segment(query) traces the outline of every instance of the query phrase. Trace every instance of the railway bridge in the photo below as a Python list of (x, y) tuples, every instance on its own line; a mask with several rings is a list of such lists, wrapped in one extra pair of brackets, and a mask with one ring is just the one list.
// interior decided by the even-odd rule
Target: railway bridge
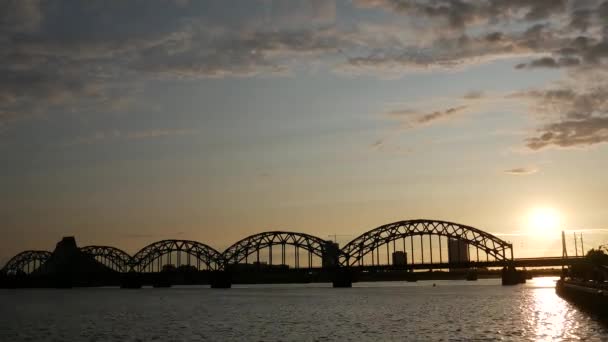
[(457, 271), (490, 268), (501, 268), (503, 284), (510, 285), (525, 281), (517, 267), (551, 267), (578, 262), (580, 258), (564, 259), (560, 257), (514, 259), (512, 244), (477, 228), (447, 221), (418, 219), (390, 223), (365, 232), (340, 248), (335, 242), (304, 233), (281, 231), (269, 231), (251, 235), (233, 244), (221, 252), (204, 243), (188, 240), (162, 240), (147, 245), (133, 255), (112, 246), (88, 246), (77, 248), (75, 242), (57, 244), (68, 251), (46, 251), (32, 250), (21, 252), (9, 260), (0, 273), (4, 279), (25, 279), (31, 282), (52, 277), (62, 268), (70, 269), (81, 282), (76, 284), (90, 284), (94, 281), (86, 278), (92, 267), (96, 270), (96, 283), (106, 278), (119, 283), (124, 287), (140, 287), (145, 284), (169, 287), (178, 273), (182, 282), (210, 283), (212, 287), (223, 288), (230, 287), (233, 282), (331, 281), (335, 287), (350, 287), (358, 272), (369, 270), (388, 272), (394, 271), (411, 272), (415, 270), (444, 270)]

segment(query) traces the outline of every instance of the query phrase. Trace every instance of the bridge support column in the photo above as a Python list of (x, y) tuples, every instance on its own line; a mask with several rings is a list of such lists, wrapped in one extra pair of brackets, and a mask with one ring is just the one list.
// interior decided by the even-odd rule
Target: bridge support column
[(353, 278), (352, 271), (348, 268), (335, 268), (332, 273), (332, 284), (334, 288), (352, 288)]
[(232, 288), (231, 287), (232, 283), (232, 279), (231, 274), (229, 271), (215, 271), (211, 274), (211, 278), (210, 280), (211, 284), (211, 288), (222, 289)]
[(171, 287), (171, 273), (169, 272), (159, 272), (161, 273), (154, 274), (153, 277), (153, 284), (152, 282), (153, 287), (158, 288), (167, 288)]
[(502, 272), (502, 285), (512, 285), (521, 284), (526, 282), (526, 277), (525, 272), (516, 270), (517, 269), (513, 266), (506, 266), (508, 267), (503, 267)]
[(121, 288), (128, 289), (139, 289), (142, 287), (142, 283), (143, 283), (141, 274), (140, 274), (136, 272), (129, 272), (122, 275), (121, 280)]

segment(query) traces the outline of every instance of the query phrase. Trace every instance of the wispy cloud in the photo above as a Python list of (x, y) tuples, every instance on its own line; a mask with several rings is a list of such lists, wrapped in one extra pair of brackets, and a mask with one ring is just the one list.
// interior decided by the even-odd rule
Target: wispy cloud
[(371, 144), (370, 143), (370, 148), (377, 151), (394, 155), (398, 156), (402, 156), (409, 155), (414, 152), (414, 149), (410, 147), (401, 146), (390, 141), (386, 138), (382, 138), (384, 139), (379, 139)]
[(434, 124), (438, 122), (447, 121), (456, 117), (468, 108), (467, 104), (454, 107), (450, 107), (446, 109), (429, 112), (419, 112), (415, 110), (409, 109), (394, 110), (386, 113), (389, 118), (397, 120), (403, 123), (403, 128), (414, 128), (420, 126), (425, 126)]
[(99, 131), (89, 135), (77, 138), (62, 145), (66, 147), (78, 145), (84, 145), (116, 140), (137, 140), (152, 139), (173, 136), (181, 136), (194, 134), (198, 131), (191, 129), (150, 129), (152, 130), (129, 131), (113, 130)]
[(504, 173), (511, 175), (530, 175), (534, 174), (538, 172), (538, 169), (533, 167), (517, 167), (519, 168), (515, 168), (509, 169), (504, 171)]
[(470, 91), (463, 96), (464, 99), (469, 100), (474, 100), (481, 99), (485, 96), (484, 92), (480, 91)]

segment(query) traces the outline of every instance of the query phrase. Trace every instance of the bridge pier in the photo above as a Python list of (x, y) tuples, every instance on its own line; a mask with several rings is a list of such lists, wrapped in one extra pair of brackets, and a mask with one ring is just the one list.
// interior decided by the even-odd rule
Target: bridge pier
[(121, 288), (128, 289), (139, 289), (143, 286), (142, 278), (140, 274), (136, 272), (129, 272), (124, 274), (121, 278)]
[(503, 267), (502, 272), (502, 285), (514, 285), (521, 284), (526, 282), (526, 276), (525, 272), (516, 270), (517, 269), (513, 266), (506, 266), (508, 267)]
[(333, 288), (352, 288), (353, 279), (352, 270), (345, 268), (336, 268), (332, 273), (332, 284)]
[(161, 272), (152, 276), (152, 286), (155, 288), (167, 288), (171, 287), (171, 274), (168, 272)]
[(231, 288), (232, 282), (232, 277), (230, 272), (228, 271), (214, 271), (211, 275), (210, 284), (211, 282), (211, 288), (220, 289), (224, 289)]

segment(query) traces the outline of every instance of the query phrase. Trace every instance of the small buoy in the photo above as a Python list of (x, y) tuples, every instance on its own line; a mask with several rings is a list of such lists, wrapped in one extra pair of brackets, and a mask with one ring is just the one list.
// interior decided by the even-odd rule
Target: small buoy
[(432, 286), (435, 287), (436, 287), (436, 284), (434, 282)]

